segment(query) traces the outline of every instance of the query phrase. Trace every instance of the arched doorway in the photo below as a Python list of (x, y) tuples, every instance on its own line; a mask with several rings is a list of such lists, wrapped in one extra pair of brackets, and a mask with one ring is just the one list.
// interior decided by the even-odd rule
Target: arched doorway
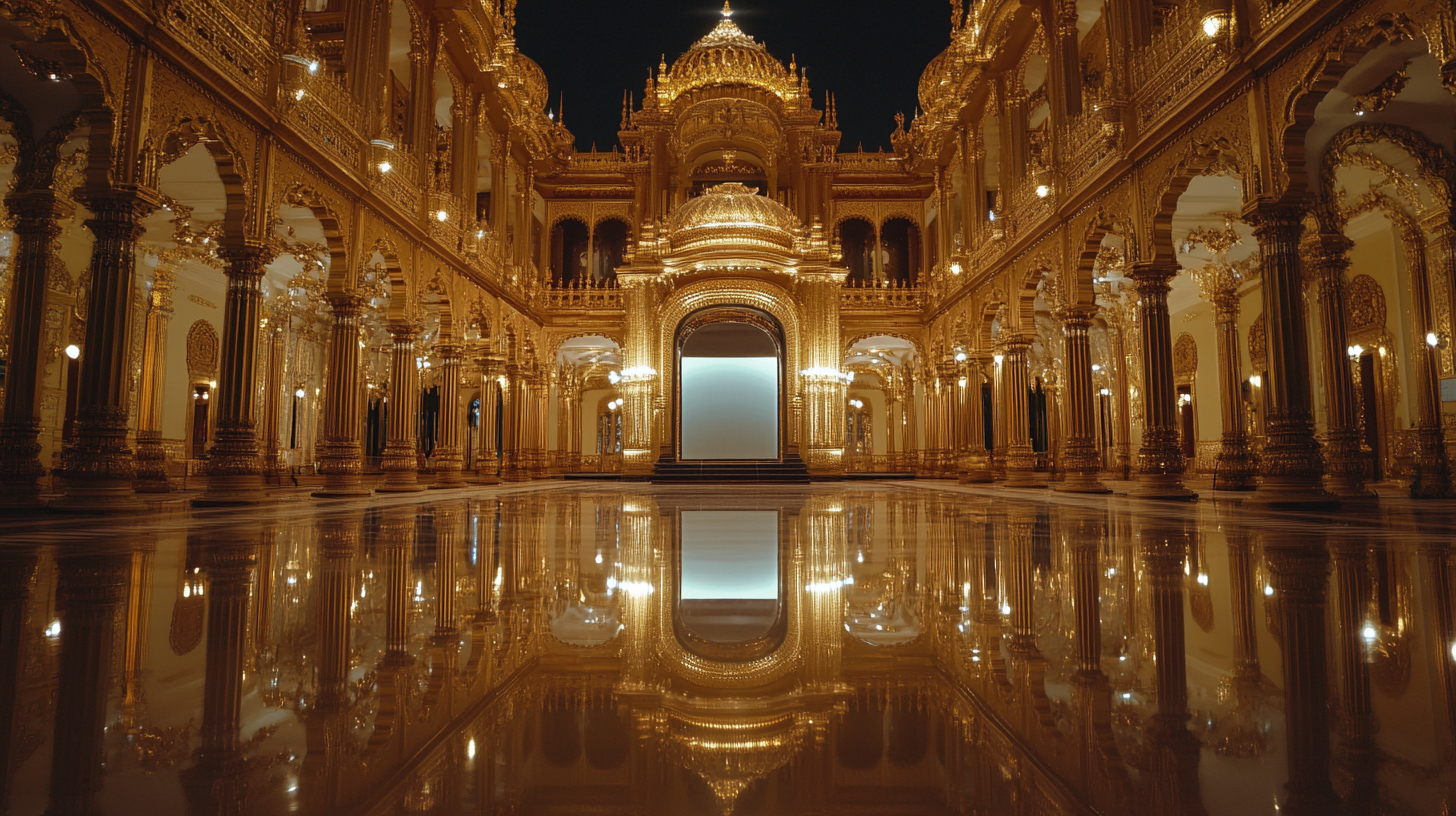
[(750, 307), (722, 307), (697, 311), (683, 320), (676, 332), (676, 436), (680, 461), (760, 461), (781, 459), (783, 434), (784, 338), (782, 327), (772, 316)]

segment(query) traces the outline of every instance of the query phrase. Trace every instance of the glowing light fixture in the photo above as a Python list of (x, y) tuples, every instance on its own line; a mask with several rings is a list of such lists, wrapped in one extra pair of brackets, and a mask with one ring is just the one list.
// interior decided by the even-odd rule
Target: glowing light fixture
[(437, 220), (442, 223), (447, 221), (449, 217), (448, 212), (442, 209), (442, 210), (437, 211), (435, 215)]
[(963, 270), (961, 264), (957, 263), (952, 263), (949, 268), (952, 275), (959, 276)]
[(1202, 25), (1203, 31), (1206, 36), (1210, 38), (1216, 38), (1224, 28), (1224, 19), (1218, 15), (1210, 15), (1203, 20)]
[(306, 397), (306, 391), (302, 388), (298, 388), (294, 393), (294, 397), (301, 399)]
[(68, 358), (74, 360), (78, 359), (80, 355), (80, 349), (78, 345), (72, 344), (65, 347), (65, 353)]
[(1049, 196), (1051, 190), (1050, 186), (1043, 184), (1037, 186), (1035, 191), (1037, 196), (1040, 198), (1045, 198)]
[(1262, 387), (1262, 377), (1259, 375), (1254, 375), (1249, 378), (1250, 383), (1257, 388)]
[(1355, 344), (1348, 347), (1347, 352), (1351, 358), (1358, 358), (1364, 353), (1364, 349), (1360, 344)]
[(967, 360), (967, 356), (965, 352), (958, 352), (954, 358), (956, 362), (964, 362)]
[(993, 362), (997, 365), (1001, 365), (1004, 360), (1004, 355), (998, 354), (993, 355)]
[(388, 161), (382, 161), (378, 164), (378, 168), (381, 173), (389, 173), (392, 169), (392, 164)]
[(306, 93), (304, 89), (300, 88), (295, 91), (294, 97), (296, 101), (301, 101), (305, 97)]

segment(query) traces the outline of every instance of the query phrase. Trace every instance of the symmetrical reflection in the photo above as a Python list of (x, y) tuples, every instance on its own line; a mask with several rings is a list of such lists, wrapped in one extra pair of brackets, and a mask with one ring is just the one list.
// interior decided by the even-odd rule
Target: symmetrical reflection
[(948, 486), (870, 486), (674, 491), (642, 487), (514, 489), (479, 498), (152, 518), (99, 530), (59, 523), (15, 531), (0, 552), (0, 798), (8, 814), (303, 813), (802, 813), (1417, 814), (1450, 812), (1456, 647), (1452, 610), (1449, 518), (1390, 502), (1377, 516), (1297, 521), (1213, 505), (1166, 507)]

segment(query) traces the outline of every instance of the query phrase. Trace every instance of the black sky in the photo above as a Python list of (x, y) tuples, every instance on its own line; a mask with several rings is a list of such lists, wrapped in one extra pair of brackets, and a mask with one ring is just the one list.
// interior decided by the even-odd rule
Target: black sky
[[(795, 53), (800, 66), (807, 69), (816, 108), (822, 109), (825, 90), (835, 93), (843, 139), (840, 150), (854, 150), (862, 141), (866, 150), (888, 149), (894, 114), (902, 110), (909, 119), (915, 109), (917, 82), (924, 67), (949, 43), (950, 7), (948, 0), (791, 0), (734, 0), (734, 22), (786, 64)], [(664, 53), (669, 64), (720, 20), (721, 0), (631, 0), (627, 2), (589, 2), (585, 0), (520, 0), (516, 10), (518, 48), (541, 65), (551, 85), (551, 107), (555, 110), (564, 91), (566, 124), (576, 137), (578, 148), (609, 150), (616, 142), (623, 90), (631, 90), (639, 102), (648, 72)]]

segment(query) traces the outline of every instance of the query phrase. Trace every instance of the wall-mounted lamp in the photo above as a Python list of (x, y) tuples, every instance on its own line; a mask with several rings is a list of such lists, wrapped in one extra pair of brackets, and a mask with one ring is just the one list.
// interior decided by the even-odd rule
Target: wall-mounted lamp
[(1352, 358), (1358, 358), (1364, 353), (1365, 349), (1359, 344), (1355, 344), (1348, 347), (1347, 354)]
[(299, 388), (293, 393), (296, 398), (302, 399), (306, 397), (306, 392), (303, 388)]
[(65, 347), (65, 353), (68, 358), (72, 360), (78, 359), (80, 355), (80, 346), (72, 344)]
[(1256, 388), (1262, 387), (1262, 377), (1259, 375), (1253, 375), (1249, 378), (1249, 382)]

